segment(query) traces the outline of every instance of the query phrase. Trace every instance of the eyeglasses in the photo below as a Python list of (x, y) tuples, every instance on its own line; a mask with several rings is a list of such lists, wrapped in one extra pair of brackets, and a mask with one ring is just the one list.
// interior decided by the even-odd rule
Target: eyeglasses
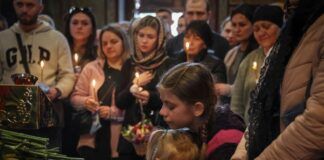
[(76, 7), (74, 6), (70, 8), (68, 12), (70, 15), (74, 13), (81, 12), (88, 13), (92, 13), (92, 9), (87, 7)]

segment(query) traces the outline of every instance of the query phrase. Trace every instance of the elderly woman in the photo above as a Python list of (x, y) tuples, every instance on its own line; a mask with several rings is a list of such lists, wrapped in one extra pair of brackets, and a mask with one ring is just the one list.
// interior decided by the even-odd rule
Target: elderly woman
[(260, 46), (259, 48), (253, 51), (241, 62), (236, 79), (235, 80), (232, 93), (231, 104), (231, 109), (236, 113), (244, 117), (245, 122), (247, 123), (249, 118), (248, 114), (248, 110), (250, 105), (250, 93), (255, 87), (258, 80), (259, 76), (260, 69), (263, 64), (264, 60), (269, 52), (269, 51), (276, 41), (280, 32), (280, 28), (283, 23), (283, 12), (281, 8), (277, 6), (264, 5), (257, 8), (254, 14), (253, 21), (253, 30), (254, 36)]

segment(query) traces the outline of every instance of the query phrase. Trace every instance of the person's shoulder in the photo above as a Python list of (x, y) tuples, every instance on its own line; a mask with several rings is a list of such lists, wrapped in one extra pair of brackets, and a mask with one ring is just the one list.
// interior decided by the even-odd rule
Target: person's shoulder
[(215, 115), (216, 121), (223, 125), (220, 127), (227, 129), (237, 129), (243, 131), (244, 131), (245, 127), (245, 126), (243, 118), (231, 111), (231, 110), (228, 104), (223, 104), (225, 105), (221, 105), (217, 107), (216, 107), (215, 111)]
[(92, 61), (91, 61), (84, 66), (83, 70), (87, 71), (91, 71), (98, 70), (98, 68), (102, 67), (104, 62), (103, 61), (102, 59), (98, 58), (96, 59)]
[(258, 54), (263, 54), (263, 50), (260, 46), (259, 48), (257, 48), (251, 51), (246, 57), (247, 58), (243, 58), (248, 60), (250, 59), (253, 59), (258, 56), (260, 55)]
[(212, 31), (212, 36), (214, 40), (215, 41), (222, 42), (226, 43), (228, 41), (218, 33), (214, 31)]
[(171, 43), (179, 41), (183, 39), (184, 35), (184, 33), (181, 33), (176, 36), (174, 36), (174, 37), (169, 39), (168, 42), (169, 43)]

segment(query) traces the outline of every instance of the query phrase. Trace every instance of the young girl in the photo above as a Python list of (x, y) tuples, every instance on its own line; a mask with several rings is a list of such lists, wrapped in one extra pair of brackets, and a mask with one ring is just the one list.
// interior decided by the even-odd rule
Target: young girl
[[(115, 105), (116, 89), (120, 84), (122, 77), (122, 72), (125, 68), (125, 64), (129, 61), (129, 43), (125, 32), (117, 27), (109, 26), (101, 30), (100, 37), (100, 56), (94, 61), (87, 64), (81, 73), (79, 79), (71, 96), (71, 101), (74, 107), (79, 110), (84, 109), (92, 113), (92, 114), (97, 113), (100, 118), (101, 128), (93, 134), (89, 134), (89, 131), (80, 135), (80, 139), (78, 145), (78, 150), (81, 156), (87, 160), (100, 159), (105, 159), (118, 158), (117, 146), (121, 127), (121, 123), (116, 122), (112, 117), (121, 117), (121, 112)], [(96, 81), (93, 86), (92, 80)]]
[[(147, 16), (135, 23), (135, 26), (132, 33), (134, 54), (132, 56), (132, 63), (127, 64), (128, 68), (123, 74), (124, 78), (121, 83), (120, 90), (117, 100), (117, 106), (122, 109), (125, 109), (125, 117), (124, 126), (133, 125), (142, 120), (141, 108), (142, 108), (146, 118), (149, 118), (155, 126), (166, 126), (162, 118), (158, 114), (162, 104), (160, 100), (156, 89), (156, 85), (164, 72), (169, 69), (172, 64), (170, 60), (166, 55), (164, 48), (165, 40), (166, 36), (164, 30), (163, 25), (157, 17)], [(144, 159), (144, 157), (137, 156), (133, 147), (132, 144), (122, 137), (119, 145), (120, 159)], [(130, 92), (131, 86), (135, 84), (143, 89), (138, 92)], [(139, 77), (134, 77), (136, 73)]]
[(214, 82), (211, 73), (203, 65), (196, 63), (182, 63), (169, 70), (157, 85), (163, 105), (160, 111), (160, 113), (169, 126), (174, 129), (187, 127), (194, 133), (199, 134), (199, 139), (203, 142), (200, 146), (202, 152), (206, 154), (206, 159), (229, 159), (233, 153), (243, 134), (244, 128), (245, 128), (243, 120), (238, 116), (232, 113), (228, 107), (215, 107), (217, 100), (213, 87)]
[(200, 156), (200, 153), (197, 145), (193, 140), (194, 137), (188, 132), (185, 130), (175, 130), (171, 129), (169, 130), (158, 130), (152, 133), (152, 134), (148, 143), (146, 155), (146, 160), (170, 160), (168, 159), (177, 160), (199, 160)]

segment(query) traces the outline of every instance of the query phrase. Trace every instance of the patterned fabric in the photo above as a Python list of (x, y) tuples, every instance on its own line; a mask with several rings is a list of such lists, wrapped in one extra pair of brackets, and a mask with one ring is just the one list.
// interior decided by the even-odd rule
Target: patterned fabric
[(296, 9), (294, 13), (287, 21), (277, 41), (266, 60), (264, 65), (261, 70), (259, 82), (251, 95), (251, 104), (249, 112), (250, 116), (250, 123), (248, 129), (248, 134), (245, 135), (247, 140), (247, 147), (249, 159), (255, 159), (280, 133), (280, 121), (279, 117), (280, 107), (280, 87), (287, 64), (294, 50), (298, 45), (304, 34), (307, 30), (324, 11), (323, 3), (317, 4), (314, 2), (304, 0)]

